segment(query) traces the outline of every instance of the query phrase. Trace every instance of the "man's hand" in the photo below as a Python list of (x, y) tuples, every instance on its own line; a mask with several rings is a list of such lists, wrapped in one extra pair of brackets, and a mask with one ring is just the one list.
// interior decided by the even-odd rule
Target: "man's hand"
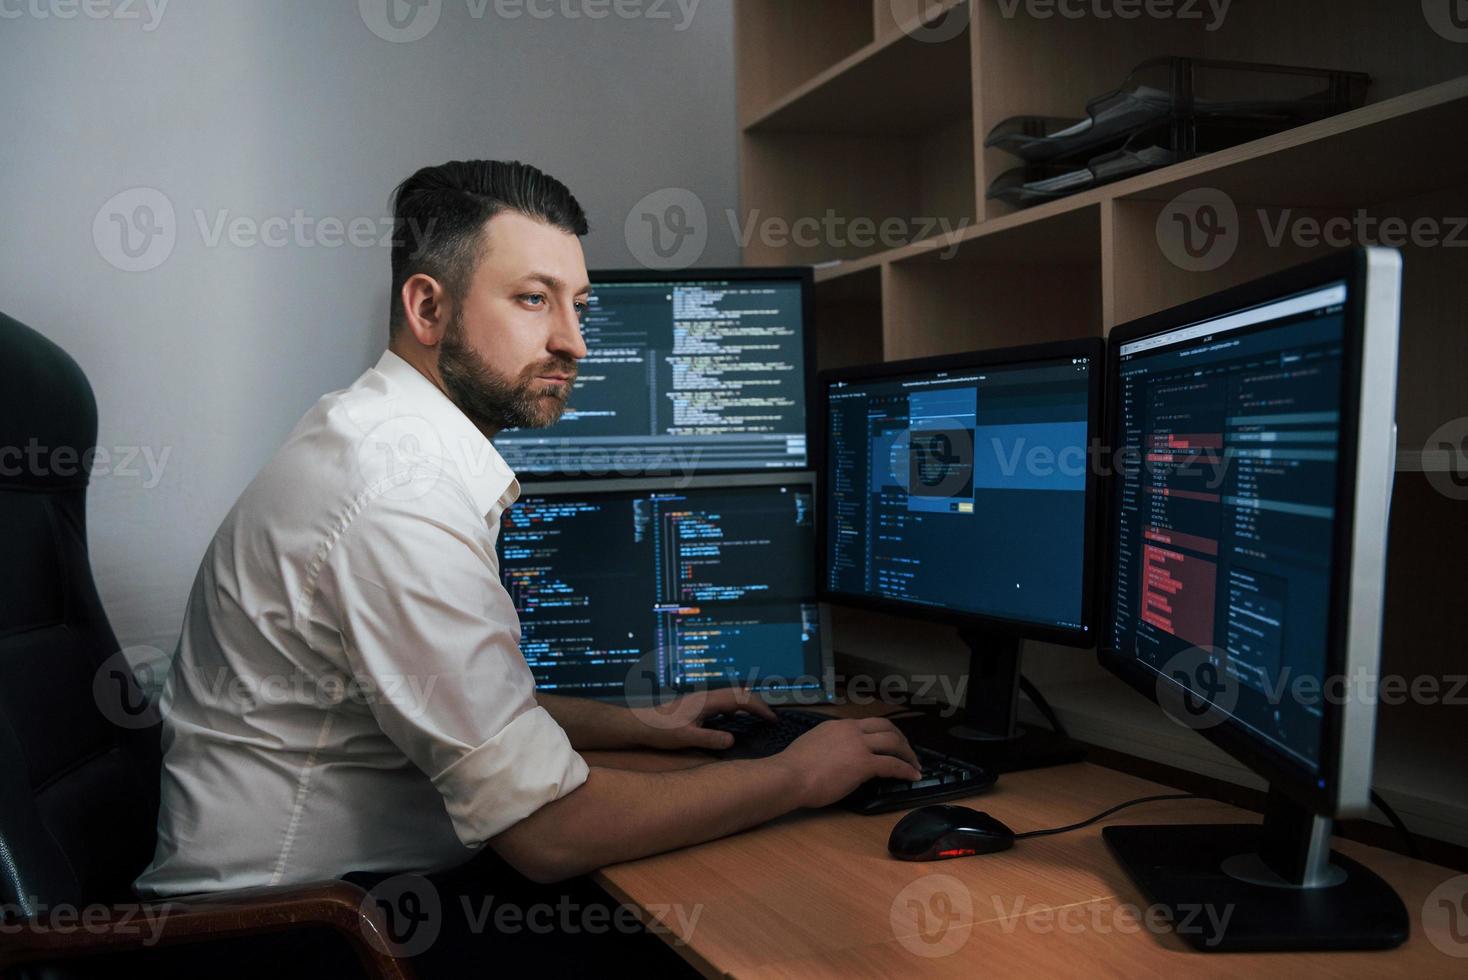
[(790, 766), (799, 781), (798, 806), (823, 807), (839, 801), (869, 779), (880, 777), (913, 780), (921, 779), (921, 769), (915, 754), (905, 737), (892, 722), (880, 718), (834, 720), (817, 725), (772, 759)]
[(775, 720), (776, 714), (758, 695), (744, 688), (724, 688), (710, 691), (695, 691), (659, 705), (631, 709), (631, 713), (643, 729), (638, 743), (656, 749), (676, 749), (697, 748), (716, 751), (727, 748), (733, 743), (733, 736), (729, 733), (702, 727), (703, 720), (715, 714), (745, 711), (770, 721)]

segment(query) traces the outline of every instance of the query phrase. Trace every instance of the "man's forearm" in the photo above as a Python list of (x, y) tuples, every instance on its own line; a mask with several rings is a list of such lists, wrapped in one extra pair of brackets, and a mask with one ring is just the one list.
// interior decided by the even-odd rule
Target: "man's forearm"
[(500, 855), (529, 877), (541, 881), (559, 880), (612, 864), (725, 836), (765, 822), (799, 807), (801, 783), (798, 771), (775, 758), (720, 762), (682, 771), (651, 773), (593, 767), (587, 781), (573, 793), (547, 805), (491, 842)]
[(573, 747), (578, 750), (610, 750), (632, 748), (646, 744), (646, 728), (629, 709), (608, 703), (581, 698), (573, 698), (537, 693), (536, 700), (567, 734)]

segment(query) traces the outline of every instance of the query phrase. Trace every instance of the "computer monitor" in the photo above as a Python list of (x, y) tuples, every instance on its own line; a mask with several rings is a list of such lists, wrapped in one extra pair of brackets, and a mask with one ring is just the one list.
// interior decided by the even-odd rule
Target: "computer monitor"
[(738, 684), (778, 696), (775, 700), (817, 703), (829, 699), (833, 682), (830, 631), (815, 593), (815, 506), (813, 477), (809, 474), (746, 475), (680, 480), (542, 484), (524, 493), (504, 517), (499, 546), (501, 576), (519, 615), (522, 632), (520, 646), (541, 691), (633, 703), (656, 703), (679, 693)]
[(544, 477), (632, 478), (655, 475), (807, 469), (807, 388), (814, 362), (810, 321), (812, 271), (807, 267), (640, 272), (602, 271), (591, 273), (593, 291), (582, 324), (588, 350), (561, 421), (543, 430), (505, 430), (494, 443), (511, 467), (521, 474)]
[(819, 470), (822, 482), (821, 591), (828, 601), (954, 623), (972, 652), (963, 723), (924, 737), (929, 742), (955, 738), (972, 742), (963, 754), (1001, 772), (1075, 760), (1079, 751), (1057, 735), (1017, 723), (1021, 640), (1027, 637), (1080, 647), (1093, 644), (1093, 557), (1099, 481), (1087, 449), (1098, 436), (1103, 343), (1096, 338), (827, 371), (820, 375), (817, 388), (821, 419)]
[(1119, 463), (1109, 502), (1108, 605), (1100, 662), (1267, 780), (1270, 788), (1264, 825), (1108, 827), (1104, 836), (1141, 889), (1160, 905), (1232, 908), (1225, 934), (1198, 947), (1215, 949), (1384, 948), (1406, 936), (1406, 913), (1392, 890), (1364, 867), (1329, 851), (1330, 817), (1362, 814), (1369, 808), (1374, 724), (1389, 505), (1395, 450), (1394, 424), (1401, 259), (1394, 250), (1364, 249), (1345, 253), (1118, 327), (1113, 333), (1107, 423)]

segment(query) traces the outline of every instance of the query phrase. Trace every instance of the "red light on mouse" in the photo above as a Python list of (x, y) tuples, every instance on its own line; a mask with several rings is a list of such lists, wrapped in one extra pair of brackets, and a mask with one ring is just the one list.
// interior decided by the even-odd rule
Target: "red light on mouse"
[(969, 848), (956, 848), (954, 849), (942, 850), (938, 852), (937, 856), (941, 858), (949, 858), (976, 855), (977, 850)]

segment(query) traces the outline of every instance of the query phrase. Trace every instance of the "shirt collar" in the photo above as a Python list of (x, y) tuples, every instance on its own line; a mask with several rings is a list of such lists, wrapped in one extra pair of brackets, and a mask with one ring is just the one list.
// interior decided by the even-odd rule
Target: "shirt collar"
[(490, 441), (436, 385), (400, 356), (386, 349), (373, 370), (385, 377), (389, 395), (399, 401), (395, 414), (419, 416), (429, 423), (441, 442), (440, 453), (459, 472), (479, 511), (486, 517), (509, 507), (519, 496), (520, 486), (515, 474)]

